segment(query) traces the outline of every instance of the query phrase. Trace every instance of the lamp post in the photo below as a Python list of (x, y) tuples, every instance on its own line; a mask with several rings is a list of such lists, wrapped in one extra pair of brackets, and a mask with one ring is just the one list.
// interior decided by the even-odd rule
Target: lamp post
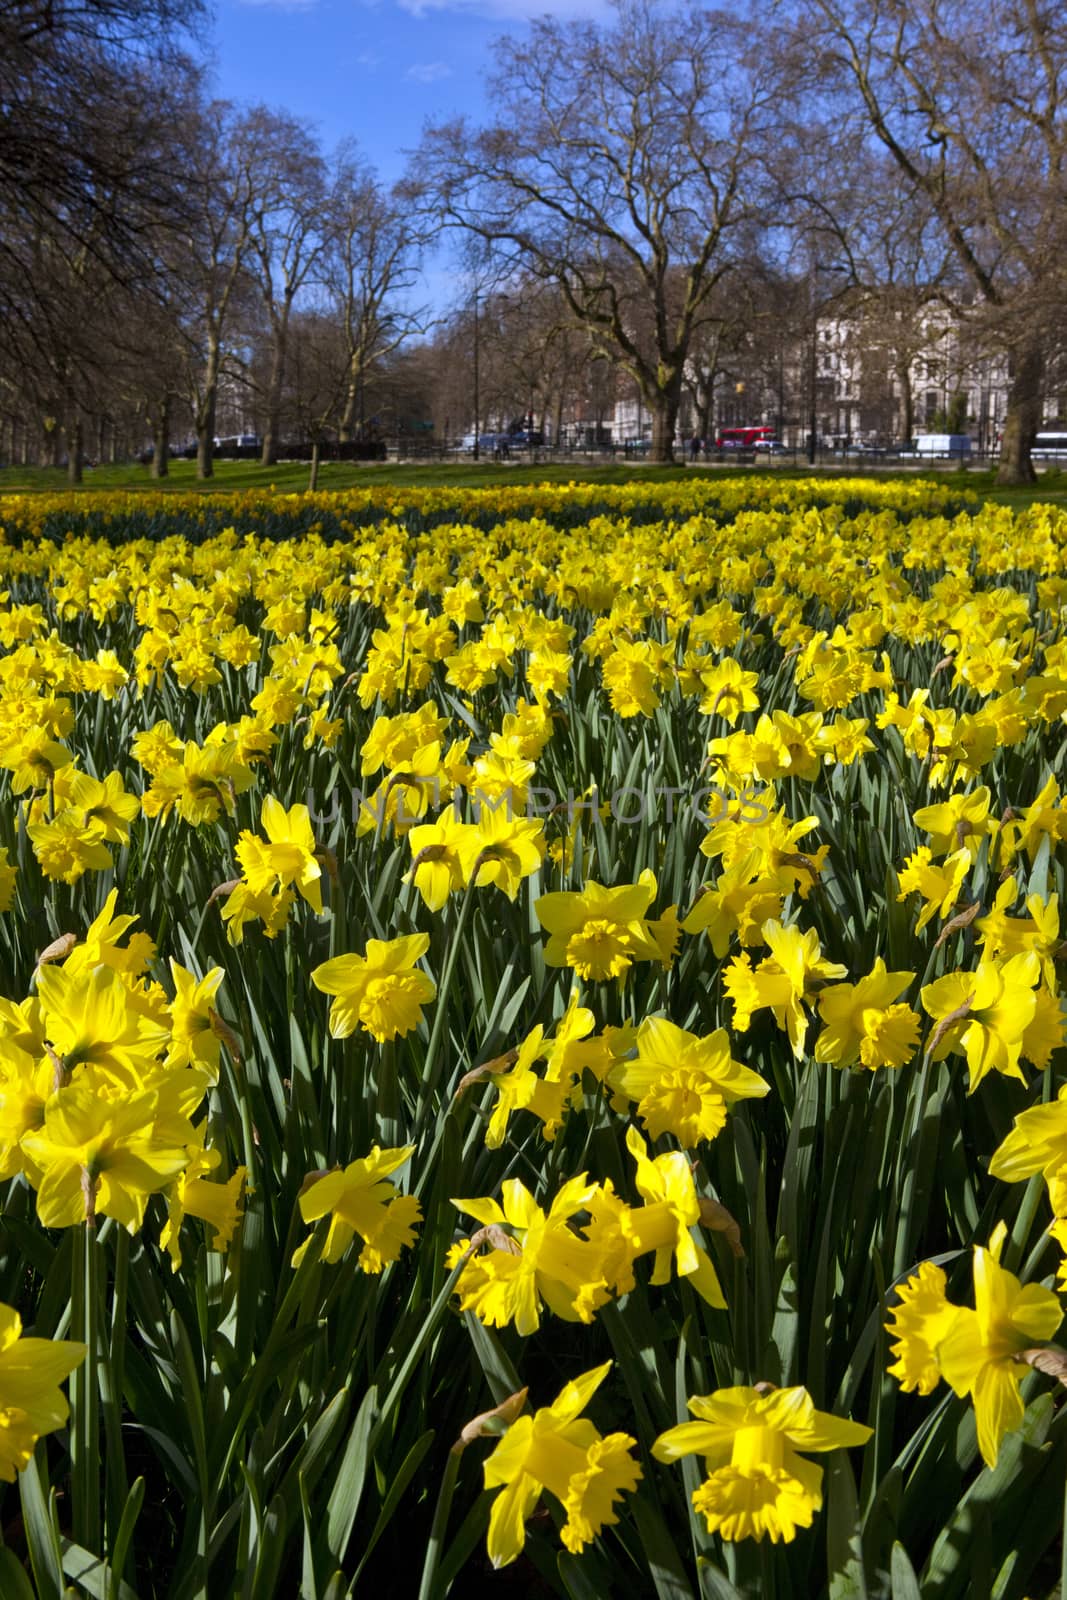
[(784, 346), (780, 332), (779, 336), (778, 359), (778, 405), (775, 434), (780, 445), (784, 446), (785, 398), (784, 394), (785, 388), (784, 365)]
[(474, 435), (473, 458), (477, 462), (480, 458), (479, 436), (480, 432), (479, 354), (478, 289), (476, 285), (473, 292), (473, 390), (474, 412)]
[(809, 419), (807, 459), (809, 465), (815, 466), (816, 460), (817, 410), (817, 349), (819, 312), (834, 299), (834, 295), (820, 303), (817, 297), (817, 273), (822, 270), (843, 274), (848, 272), (848, 268), (839, 263), (822, 264), (813, 255), (810, 273), (811, 327), (809, 380)]

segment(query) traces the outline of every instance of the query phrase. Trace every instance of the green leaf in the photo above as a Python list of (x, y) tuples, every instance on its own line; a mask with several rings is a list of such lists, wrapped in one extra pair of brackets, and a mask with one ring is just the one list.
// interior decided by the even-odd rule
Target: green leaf
[(892, 1600), (923, 1600), (917, 1576), (910, 1560), (902, 1544), (898, 1541), (893, 1544), (890, 1563), (890, 1569)]
[(364, 1549), (352, 1583), (357, 1581), (366, 1562), (394, 1515), (398, 1505), (435, 1437), (434, 1430), (428, 1430), (417, 1439), (407, 1454), (391, 1482), (379, 1516)]
[(96, 1600), (108, 1600), (112, 1593), (117, 1594), (119, 1600), (139, 1600), (135, 1591), (126, 1584), (116, 1579), (105, 1561), (77, 1544), (65, 1539), (62, 1542), (62, 1562), (64, 1574), (76, 1582)]
[[(492, 1393), (494, 1404), (499, 1404), (524, 1386), (495, 1333), (484, 1325), (473, 1313), (465, 1313), (464, 1320), (480, 1364)], [(477, 1406), (473, 1404), (471, 1410), (477, 1410)]]
[(860, 1527), (858, 1501), (855, 1482), (847, 1452), (841, 1449), (830, 1452), (827, 1464), (827, 1548), (829, 1579), (828, 1593), (831, 1600), (868, 1600)]
[(996, 1468), (985, 1467), (963, 1495), (956, 1510), (940, 1533), (921, 1575), (923, 1599), (954, 1592), (957, 1577), (970, 1582), (974, 1577), (975, 1538), (987, 1507), (995, 1507), (1021, 1474), (1035, 1475), (1045, 1463), (1042, 1449), (1055, 1412), (1052, 1395), (1044, 1392), (1027, 1407), (1022, 1426), (1001, 1441)]
[(677, 1548), (659, 1510), (650, 1497), (639, 1492), (628, 1499), (627, 1503), (637, 1527), (642, 1549), (648, 1563), (648, 1569), (658, 1600), (693, 1600), (693, 1590), (687, 1579), (679, 1557)]
[(285, 1504), (280, 1495), (273, 1498), (264, 1517), (257, 1547), (257, 1555), (248, 1600), (267, 1600), (278, 1593), (285, 1599), (289, 1592), (289, 1585), (285, 1575), (283, 1560), (287, 1534), (287, 1521)]
[(578, 1558), (565, 1551), (560, 1553), (558, 1561), (559, 1573), (569, 1600), (602, 1600), (602, 1592), (593, 1578)]
[(378, 1391), (373, 1384), (366, 1393), (357, 1411), (326, 1507), (326, 1546), (335, 1559), (343, 1562), (361, 1499), (369, 1456), (368, 1446), (371, 1431), (377, 1419)]
[(0, 1595), (3, 1600), (37, 1600), (36, 1594), (27, 1574), (12, 1550), (6, 1547), (0, 1547)]
[(705, 1600), (746, 1600), (741, 1590), (734, 1586), (726, 1576), (705, 1559), (699, 1563), (699, 1573), (701, 1593)]
[(109, 1600), (117, 1600), (121, 1578), (125, 1568), (128, 1551), (138, 1517), (145, 1499), (145, 1479), (139, 1476), (131, 1487), (124, 1507), (111, 1554), (112, 1580), (109, 1591)]
[(39, 1600), (60, 1600), (64, 1588), (62, 1554), (58, 1524), (53, 1504), (48, 1501), (40, 1473), (47, 1460), (45, 1446), (42, 1441), (19, 1476), (20, 1497), (29, 1553)]

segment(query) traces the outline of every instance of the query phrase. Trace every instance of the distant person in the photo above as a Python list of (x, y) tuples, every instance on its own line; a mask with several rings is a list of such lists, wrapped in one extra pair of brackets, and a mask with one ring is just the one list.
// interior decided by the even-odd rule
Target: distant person
[(689, 449), (690, 462), (694, 462), (698, 459), (702, 446), (702, 441), (699, 436), (695, 435), (690, 438)]

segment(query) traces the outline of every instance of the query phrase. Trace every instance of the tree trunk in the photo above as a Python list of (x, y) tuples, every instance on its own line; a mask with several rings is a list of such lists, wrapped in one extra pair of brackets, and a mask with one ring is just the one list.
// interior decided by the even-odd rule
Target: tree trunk
[(83, 425), (80, 417), (65, 427), (65, 433), (67, 448), (67, 479), (72, 486), (81, 484), (83, 476)]
[(214, 443), (219, 373), (221, 354), (218, 339), (214, 335), (209, 339), (206, 359), (202, 395), (196, 414), (197, 448), (197, 478), (202, 481), (214, 477)]
[(151, 469), (151, 476), (155, 479), (162, 479), (169, 476), (169, 443), (170, 399), (169, 395), (163, 395), (153, 432), (154, 445)]
[(316, 439), (313, 443), (307, 492), (311, 493), (317, 490), (318, 484), (320, 461), (320, 442)]
[(352, 355), (345, 391), (344, 403), (339, 422), (337, 434), (339, 443), (351, 443), (359, 391), (359, 359), (357, 354)]
[[(704, 442), (705, 448), (709, 450), (714, 441), (713, 436), (714, 431), (712, 421), (713, 395), (713, 381), (701, 386), (697, 409), (697, 428), (699, 436)], [(779, 433), (783, 430), (779, 422)]]
[(267, 467), (275, 465), (277, 461), (280, 430), (281, 399), (287, 343), (288, 321), (288, 309), (275, 326), (267, 397), (266, 418), (261, 455), (261, 465)]
[(896, 367), (896, 374), (900, 392), (900, 411), (901, 441), (906, 444), (912, 439), (914, 423), (913, 396), (911, 381), (910, 364), (907, 360), (901, 360)]
[(1029, 346), (1018, 352), (1009, 394), (996, 482), (997, 486), (1020, 486), (1034, 483), (1036, 479), (1030, 453), (1041, 419), (1042, 396), (1041, 391), (1044, 372), (1044, 358), (1039, 347)]
[(680, 399), (679, 386), (675, 385), (667, 391), (661, 391), (648, 401), (652, 416), (652, 433), (650, 462), (657, 464), (670, 464), (674, 462), (674, 443)]

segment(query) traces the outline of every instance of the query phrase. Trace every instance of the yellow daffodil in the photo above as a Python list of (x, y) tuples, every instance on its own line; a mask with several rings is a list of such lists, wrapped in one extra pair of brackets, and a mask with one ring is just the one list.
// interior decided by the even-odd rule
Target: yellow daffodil
[(927, 1262), (900, 1290), (901, 1305), (892, 1311), (895, 1363), (890, 1369), (905, 1386), (929, 1394), (942, 1376), (959, 1397), (970, 1397), (974, 1406), (980, 1452), (987, 1466), (995, 1468), (1004, 1436), (1022, 1425), (1024, 1410), (1019, 1388), (1027, 1367), (1017, 1358), (1036, 1343), (1050, 1341), (1064, 1317), (1057, 1295), (1037, 1284), (1022, 1285), (1017, 1277), (999, 1264), (1008, 1231), (1002, 1222), (993, 1231), (988, 1248), (975, 1245), (973, 1255), (975, 1309), (955, 1306), (944, 1298), (944, 1274)]
[(731, 1542), (746, 1539), (792, 1542), (798, 1529), (810, 1527), (822, 1504), (822, 1468), (804, 1459), (805, 1454), (863, 1445), (873, 1435), (870, 1427), (817, 1410), (804, 1387), (766, 1390), (740, 1386), (689, 1399), (688, 1404), (698, 1421), (679, 1424), (659, 1436), (651, 1448), (656, 1459), (668, 1463), (696, 1453), (704, 1458), (707, 1477), (693, 1495), (693, 1507), (706, 1518), (708, 1530)]
[(951, 1050), (966, 1056), (969, 1073), (968, 1092), (972, 1093), (991, 1070), (1026, 1081), (1020, 1065), (1027, 1029), (1035, 1018), (1037, 1003), (1034, 988), (1040, 977), (1039, 957), (1033, 952), (1026, 952), (1003, 962), (981, 961), (975, 971), (950, 973), (921, 989), (922, 1006), (938, 1025), (940, 1036), (931, 1052), (934, 1060), (943, 1059)]
[(582, 979), (598, 981), (623, 977), (635, 960), (659, 960), (661, 952), (643, 919), (657, 891), (653, 874), (645, 872), (637, 883), (608, 889), (591, 880), (580, 893), (558, 892), (543, 895), (534, 903), (537, 917), (550, 936), (544, 952), (546, 964), (557, 967), (570, 966)]
[(86, 1357), (86, 1345), (75, 1341), (22, 1337), (22, 1319), (12, 1307), (0, 1303), (0, 1479), (11, 1483), (29, 1462), (38, 1438), (63, 1426), (69, 1417), (69, 1405), (59, 1386)]
[(1062, 1085), (1055, 1101), (1027, 1109), (1015, 1117), (1012, 1129), (998, 1147), (989, 1163), (989, 1171), (993, 1177), (1009, 1183), (1023, 1181), (1041, 1172), (1048, 1186), (1054, 1214), (1058, 1217), (1067, 1216), (1067, 1085)]
[[(592, 1322), (595, 1311), (610, 1298), (600, 1249), (578, 1235), (570, 1219), (585, 1209), (595, 1189), (583, 1172), (567, 1181), (555, 1196), (547, 1212), (540, 1207), (520, 1179), (507, 1179), (502, 1187), (502, 1204), (490, 1198), (454, 1199), (452, 1204), (490, 1231), (491, 1250), (469, 1257), (456, 1285), (462, 1310), (471, 1310), (487, 1325), (502, 1327), (514, 1322), (517, 1332), (527, 1337), (539, 1327), (542, 1304), (567, 1321)], [(466, 1242), (453, 1246), (447, 1262), (452, 1267), (466, 1255), (471, 1245)]]
[(260, 895), (293, 885), (317, 914), (322, 912), (321, 867), (316, 857), (316, 844), (306, 804), (295, 804), (287, 811), (274, 796), (267, 795), (262, 802), (260, 822), (269, 842), (265, 844), (249, 831), (242, 832), (235, 851), (244, 879), (253, 894)]
[(611, 1070), (607, 1082), (625, 1099), (636, 1103), (638, 1115), (652, 1140), (670, 1132), (684, 1148), (692, 1148), (701, 1141), (714, 1138), (725, 1125), (728, 1109), (739, 1099), (762, 1097), (769, 1092), (769, 1083), (731, 1056), (728, 1034), (720, 1028), (703, 1039), (676, 1026), (663, 1017), (646, 1018), (637, 1030), (637, 1058), (619, 1063)]
[(513, 1421), (484, 1464), (485, 1489), (499, 1489), (490, 1513), (487, 1547), (494, 1569), (507, 1565), (521, 1553), (525, 1540), (525, 1525), (544, 1489), (551, 1493), (567, 1514), (559, 1537), (566, 1548), (577, 1555), (602, 1529), (619, 1521), (613, 1507), (622, 1494), (634, 1491), (642, 1473), (632, 1453), (637, 1441), (625, 1432), (603, 1436), (581, 1414), (612, 1367), (609, 1362), (568, 1382), (552, 1405)]
[(168, 1217), (160, 1238), (160, 1245), (170, 1253), (173, 1272), (181, 1266), (181, 1225), (186, 1215), (194, 1216), (208, 1223), (212, 1230), (208, 1248), (221, 1253), (227, 1250), (241, 1216), (242, 1197), (248, 1169), (240, 1165), (228, 1180), (221, 1182), (208, 1180), (205, 1174), (215, 1171), (221, 1163), (221, 1152), (193, 1146), (188, 1148), (188, 1164), (167, 1192)]
[(825, 1026), (815, 1045), (815, 1060), (844, 1068), (858, 1064), (871, 1070), (884, 1066), (898, 1068), (913, 1058), (917, 1048), (920, 1020), (909, 1006), (895, 1003), (916, 977), (912, 972), (887, 972), (882, 957), (877, 957), (871, 973), (854, 984), (838, 984), (822, 991), (816, 1001)]
[(747, 1031), (753, 1012), (766, 1007), (772, 1008), (778, 1026), (787, 1028), (794, 1055), (802, 1055), (808, 1020), (804, 1008), (827, 982), (845, 977), (846, 968), (823, 957), (817, 932), (812, 929), (803, 931), (791, 924), (783, 926), (774, 919), (764, 924), (763, 937), (771, 952), (754, 970), (747, 954), (736, 956), (724, 974), (723, 986), (734, 1005), (734, 1027), (741, 1031)]
[(429, 934), (414, 934), (387, 941), (368, 940), (366, 955), (353, 954), (337, 957), (312, 970), (311, 980), (320, 991), (333, 997), (329, 1019), (330, 1032), (334, 1038), (345, 1038), (360, 1026), (381, 1042), (412, 1032), (422, 1019), (422, 1007), (434, 999), (437, 985), (414, 965), (429, 948)]
[[(299, 1198), (300, 1215), (306, 1224), (328, 1215), (330, 1220), (321, 1260), (335, 1264), (357, 1236), (363, 1241), (358, 1262), (365, 1273), (378, 1274), (416, 1239), (414, 1229), (422, 1214), (417, 1197), (398, 1194), (390, 1177), (409, 1160), (415, 1149), (414, 1145), (390, 1149), (373, 1147), (369, 1155), (350, 1163), (347, 1167), (318, 1175), (306, 1183)], [(310, 1238), (295, 1251), (291, 1265), (298, 1266), (310, 1244)]]
[(148, 1197), (169, 1185), (189, 1163), (186, 1145), (172, 1142), (163, 1123), (157, 1132), (158, 1094), (148, 1091), (112, 1101), (94, 1093), (88, 1084), (76, 1083), (58, 1090), (47, 1102), (41, 1128), (23, 1136), (22, 1146), (41, 1174), (37, 1192), (37, 1213), (43, 1227), (58, 1228), (94, 1221), (97, 1215), (112, 1216), (132, 1233), (141, 1228)]

